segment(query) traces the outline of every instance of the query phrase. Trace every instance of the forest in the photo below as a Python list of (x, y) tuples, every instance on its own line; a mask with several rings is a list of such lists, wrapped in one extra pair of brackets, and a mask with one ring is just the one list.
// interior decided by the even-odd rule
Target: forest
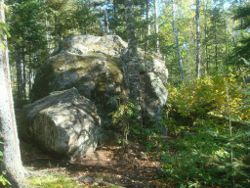
[(0, 1), (0, 188), (78, 188), (83, 187), (138, 188), (250, 188), (250, 0), (4, 0)]

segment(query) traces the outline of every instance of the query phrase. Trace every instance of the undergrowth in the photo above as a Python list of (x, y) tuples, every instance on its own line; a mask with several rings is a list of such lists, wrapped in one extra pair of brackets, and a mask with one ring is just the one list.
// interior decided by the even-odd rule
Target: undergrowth
[(223, 76), (208, 77), (183, 84), (179, 87), (168, 86), (169, 92), (169, 99), (167, 104), (163, 123), (168, 129), (168, 138), (162, 137), (162, 133), (156, 128), (143, 131), (147, 137), (146, 148), (156, 150), (162, 162), (162, 167), (160, 175), (163, 180), (170, 182), (177, 187), (221, 187), (244, 188), (250, 186), (250, 124), (249, 125), (250, 115), (249, 101), (250, 95), (250, 86), (241, 84), (233, 75), (221, 77)]
[[(249, 161), (250, 157), (249, 152), (250, 154), (250, 132), (249, 126), (243, 127), (234, 127), (233, 137), (230, 136), (226, 122), (224, 123), (208, 119), (196, 120), (194, 127), (183, 128), (176, 137), (169, 137), (167, 145), (162, 145), (161, 158), (163, 163), (162, 174), (168, 180), (175, 182), (177, 187), (247, 187), (250, 185), (250, 181), (249, 177), (250, 171)], [(230, 154), (233, 150), (233, 156)]]

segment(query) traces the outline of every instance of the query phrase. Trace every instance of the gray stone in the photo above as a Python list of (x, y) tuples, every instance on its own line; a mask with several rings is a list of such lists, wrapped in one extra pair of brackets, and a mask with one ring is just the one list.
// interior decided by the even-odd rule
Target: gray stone
[(149, 118), (150, 117), (152, 118), (150, 119), (155, 119), (160, 118), (162, 111), (163, 107), (166, 103), (168, 94), (163, 82), (162, 81), (154, 72), (150, 72), (145, 75), (145, 81), (146, 79), (145, 86), (144, 106), (144, 110)]
[[(103, 123), (109, 125), (110, 123), (110, 113), (116, 110), (119, 97), (128, 93), (125, 87), (127, 82), (126, 71), (125, 66), (128, 60), (127, 45), (121, 38), (115, 35), (98, 36), (88, 35), (72, 36), (66, 39), (62, 43), (61, 48), (56, 51), (43, 66), (37, 74), (31, 94), (33, 101), (46, 96), (51, 92), (63, 90), (76, 87), (81, 95), (85, 96), (95, 103)], [(141, 61), (136, 65), (139, 73), (141, 82), (140, 86), (142, 102), (142, 107), (146, 119), (153, 120), (159, 119), (162, 110), (167, 100), (167, 91), (165, 86), (169, 74), (164, 62), (155, 54), (147, 54), (138, 48), (138, 59)]]
[(26, 107), (27, 118), (29, 123), (28, 131), (32, 138), (36, 141), (45, 149), (52, 152), (73, 157), (81, 157), (93, 152), (97, 146), (99, 130), (101, 122), (99, 117), (97, 114), (95, 106), (90, 100), (82, 96), (80, 96), (76, 88), (52, 93), (50, 95), (35, 102), (27, 106)]

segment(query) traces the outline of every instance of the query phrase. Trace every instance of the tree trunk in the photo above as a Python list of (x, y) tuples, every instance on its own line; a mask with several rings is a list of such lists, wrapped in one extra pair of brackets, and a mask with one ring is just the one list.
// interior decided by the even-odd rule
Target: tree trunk
[[(0, 89), (1, 93), (0, 102), (0, 135), (3, 142), (3, 147), (1, 144), (1, 148), (3, 152), (3, 160), (1, 166), (1, 170), (6, 172), (8, 177), (12, 184), (12, 187), (20, 187), (21, 183), (24, 178), (24, 169), (22, 164), (18, 137), (14, 109), (12, 93), (10, 76), (9, 67), (9, 63), (6, 37), (0, 39), (1, 44), (4, 44), (5, 47), (0, 48)], [(4, 1), (0, 0), (0, 21), (5, 24), (4, 7)]]
[(154, 0), (154, 24), (155, 28), (156, 40), (156, 52), (159, 53), (160, 53), (160, 49), (159, 34), (159, 30), (158, 15), (159, 14), (158, 11), (159, 7), (158, 6), (158, 0)]
[(22, 60), (22, 65), (21, 63), (22, 67), (22, 82), (23, 80), (22, 84), (23, 98), (25, 101), (26, 99), (27, 94), (26, 91), (26, 81), (27, 83), (26, 74), (26, 66), (25, 61), (26, 63), (25, 58), (25, 56), (24, 51), (22, 57), (23, 57)]
[(16, 79), (17, 83), (16, 81), (17, 87), (17, 96), (18, 102), (19, 102), (23, 101), (24, 97), (23, 84), (23, 79), (22, 72), (23, 74), (22, 67), (22, 63), (20, 55), (20, 51), (17, 49), (16, 48), (15, 56), (16, 72)]
[(205, 26), (204, 30), (205, 42), (205, 58), (206, 66), (205, 71), (208, 76), (209, 72), (209, 66), (208, 51), (208, 29), (207, 16), (208, 4), (208, 0), (206, 0), (205, 5), (204, 21), (205, 23), (204, 22)]
[[(214, 57), (216, 71), (218, 71), (218, 38), (217, 33), (218, 35), (217, 31), (218, 32), (217, 28), (217, 24), (216, 15), (217, 17), (216, 10), (217, 12), (216, 7), (214, 7), (213, 10), (213, 17), (215, 18), (213, 23), (214, 29), (213, 28), (214, 36), (214, 46), (215, 44), (214, 51), (214, 55), (213, 59)], [(214, 0), (214, 4), (215, 3), (217, 2)]]
[(150, 0), (146, 0), (146, 17), (147, 31), (146, 36), (145, 49), (144, 49), (146, 53), (148, 51), (149, 43), (149, 37), (151, 34), (151, 28), (150, 17), (149, 12), (150, 14)]
[(216, 24), (215, 27), (215, 34), (214, 32), (215, 38), (215, 55), (214, 60), (215, 58), (216, 71), (218, 71), (218, 44), (217, 29), (217, 24), (215, 23)]
[(200, 0), (196, 0), (196, 17), (195, 15), (196, 19), (196, 77), (199, 78), (200, 78), (201, 74), (201, 57), (200, 50), (201, 44), (200, 27)]
[(180, 48), (179, 43), (179, 36), (178, 31), (176, 25), (176, 7), (175, 0), (173, 0), (172, 3), (172, 25), (173, 33), (175, 38), (176, 48), (176, 54), (178, 61), (180, 69), (181, 75), (181, 79), (184, 80), (185, 78), (184, 73), (183, 60), (182, 60)]
[[(107, 7), (105, 7), (104, 10), (104, 20), (105, 30), (106, 34), (109, 34), (110, 32), (110, 27), (109, 18), (108, 11)], [(106, 6), (107, 6), (108, 6), (108, 1), (105, 2)]]
[[(32, 67), (29, 66), (28, 72), (29, 70), (28, 75), (28, 96), (30, 100), (30, 96), (33, 84), (34, 78), (33, 71)], [(33, 62), (34, 60), (34, 55), (33, 53), (31, 57), (30, 55), (30, 62)]]
[(54, 15), (54, 23), (55, 21), (54, 28), (54, 37), (55, 43), (54, 41), (54, 46), (60, 49), (62, 47), (60, 46), (61, 44), (62, 35), (59, 24), (58, 23), (60, 18), (56, 15)]

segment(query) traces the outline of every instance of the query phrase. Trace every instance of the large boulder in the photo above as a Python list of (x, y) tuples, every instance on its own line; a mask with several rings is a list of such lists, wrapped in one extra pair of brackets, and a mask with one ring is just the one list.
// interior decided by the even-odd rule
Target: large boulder
[[(77, 88), (80, 94), (88, 98), (95, 103), (103, 123), (109, 123), (110, 113), (116, 109), (118, 103), (115, 101), (123, 95), (127, 95), (125, 85), (126, 75), (124, 72), (124, 68), (129, 58), (127, 56), (127, 43), (125, 42), (119, 37), (115, 35), (98, 36), (86, 35), (81, 35), (79, 36), (74, 36), (66, 39), (61, 43), (60, 47), (48, 60), (38, 72), (36, 77), (31, 95), (33, 100), (36, 100), (46, 96), (51, 92), (58, 91), (74, 87)], [(146, 54), (140, 49), (138, 50), (140, 63), (138, 69), (140, 73), (142, 106), (144, 112), (144, 116), (148, 119), (157, 119), (162, 110), (167, 100), (167, 92), (165, 86), (167, 82), (168, 73), (164, 62), (156, 54)]]
[(56, 153), (64, 156), (79, 157), (86, 155), (94, 151), (97, 146), (99, 130), (101, 121), (96, 111), (95, 105), (88, 99), (82, 96), (80, 96), (76, 88), (51, 93), (50, 95), (35, 102), (27, 106), (25, 110), (29, 126), (26, 131), (36, 141), (45, 149), (48, 151)]

